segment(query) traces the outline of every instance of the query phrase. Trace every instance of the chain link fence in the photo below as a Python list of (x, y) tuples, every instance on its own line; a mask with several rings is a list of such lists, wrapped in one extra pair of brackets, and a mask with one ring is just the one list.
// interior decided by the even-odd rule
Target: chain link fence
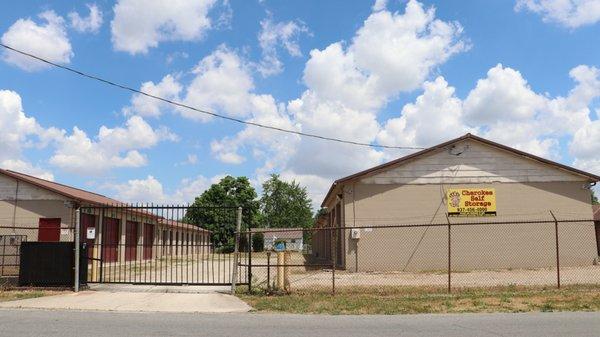
[[(550, 213), (545, 217), (523, 220), (524, 216), (498, 220), (494, 218), (482, 219), (448, 218), (443, 222), (364, 225), (353, 227), (298, 229), (264, 229), (244, 233), (252, 241), (256, 235), (280, 237), (276, 246), (265, 245), (263, 250), (254, 249), (249, 255), (250, 290), (268, 293), (359, 291), (367, 289), (371, 291), (397, 287), (407, 287), (451, 292), (479, 288), (518, 287), (560, 287), (566, 285), (600, 285), (600, 269), (594, 221)], [(301, 250), (291, 240), (291, 236), (303, 238)]]

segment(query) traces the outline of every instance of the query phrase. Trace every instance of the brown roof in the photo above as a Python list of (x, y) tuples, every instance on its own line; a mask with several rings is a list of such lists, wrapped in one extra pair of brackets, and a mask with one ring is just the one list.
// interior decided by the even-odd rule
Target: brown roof
[[(128, 205), (121, 201), (107, 197), (103, 195), (54, 182), (39, 178), (15, 171), (0, 169), (0, 173), (18, 180), (23, 181), (44, 189), (57, 193), (82, 204), (95, 205), (121, 206)], [(143, 209), (141, 210), (135, 210), (135, 208), (129, 212), (135, 212), (150, 216), (159, 219), (159, 222), (175, 228), (184, 228), (210, 232), (207, 230), (200, 227), (180, 222), (173, 220), (169, 220)]]
[(417, 152), (408, 155), (392, 161), (370, 168), (334, 181), (321, 205), (323, 208), (327, 201), (331, 196), (336, 186), (342, 183), (354, 180), (354, 179), (375, 174), (394, 165), (400, 164), (415, 158), (446, 147), (455, 143), (469, 139), (501, 149), (545, 164), (550, 165), (565, 171), (588, 178), (590, 182), (595, 182), (600, 181), (600, 176), (596, 175), (556, 162), (504, 145), (468, 133), (462, 136)]
[(10, 170), (0, 169), (0, 173), (8, 176), (31, 184), (44, 189), (51, 191), (82, 203), (116, 205), (124, 204), (123, 202), (95, 193), (69, 186), (51, 181), (32, 176), (22, 173)]
[(174, 228), (190, 229), (195, 230), (202, 232), (210, 233), (211, 231), (195, 225), (186, 223), (179, 221), (175, 220), (171, 220), (164, 218), (161, 217), (158, 222)]
[(600, 221), (600, 205), (594, 205), (592, 206), (593, 212), (593, 219), (596, 221)]
[(256, 232), (262, 232), (265, 237), (270, 238), (274, 237), (278, 239), (299, 239), (303, 237), (303, 233), (302, 228), (261, 228), (256, 230)]

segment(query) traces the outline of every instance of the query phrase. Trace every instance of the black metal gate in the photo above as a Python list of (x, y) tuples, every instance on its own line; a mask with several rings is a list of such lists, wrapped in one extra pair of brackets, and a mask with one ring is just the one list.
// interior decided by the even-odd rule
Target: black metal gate
[(175, 285), (228, 285), (232, 283), (234, 268), (238, 268), (236, 284), (248, 284), (248, 272), (243, 262), (249, 257), (246, 252), (249, 245), (242, 245), (239, 263), (234, 265), (234, 255), (235, 233), (238, 207), (159, 206), (149, 205), (106, 205), (100, 206), (81, 207), (80, 216), (81, 241), (87, 245), (87, 265), (81, 266), (88, 271), (88, 283), (170, 284)]

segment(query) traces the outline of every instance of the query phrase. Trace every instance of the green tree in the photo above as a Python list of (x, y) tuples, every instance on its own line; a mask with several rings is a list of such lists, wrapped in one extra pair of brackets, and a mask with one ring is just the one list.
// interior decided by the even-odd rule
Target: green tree
[(591, 191), (592, 204), (597, 205), (595, 204), (600, 204), (600, 203), (597, 196), (595, 194), (594, 190)]
[(260, 206), (261, 214), (260, 223), (262, 227), (278, 228), (289, 227), (311, 228), (313, 224), (312, 209), (312, 201), (308, 196), (306, 189), (294, 181), (288, 182), (282, 181), (278, 175), (274, 174), (263, 184), (263, 192), (260, 201)]
[[(252, 227), (256, 227), (258, 218), (259, 204), (257, 200), (257, 194), (255, 190), (251, 185), (247, 177), (238, 177), (226, 176), (196, 198), (192, 206), (188, 210), (184, 219), (185, 222), (198, 225), (212, 232), (212, 240), (215, 245), (220, 246), (223, 251), (233, 251), (235, 236), (237, 207), (243, 207), (242, 224), (242, 230)], [(246, 246), (248, 240), (244, 240)]]

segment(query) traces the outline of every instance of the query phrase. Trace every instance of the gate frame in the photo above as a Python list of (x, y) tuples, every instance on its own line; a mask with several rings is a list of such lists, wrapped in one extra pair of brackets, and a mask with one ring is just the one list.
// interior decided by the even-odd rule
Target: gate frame
[[(103, 253), (105, 246), (104, 228), (105, 212), (110, 209), (118, 215), (119, 227), (123, 227), (122, 222), (127, 221), (130, 214), (138, 214), (145, 211), (157, 219), (157, 223), (150, 223), (158, 233), (154, 233), (152, 246), (153, 256), (149, 261), (151, 268), (153, 262), (163, 258), (170, 258), (171, 262), (180, 255), (174, 256), (170, 250), (163, 256), (165, 245), (168, 245), (167, 249), (177, 247), (182, 251), (190, 246), (189, 242), (184, 242), (185, 233), (178, 242), (171, 242), (174, 231), (168, 228), (170, 222), (174, 222), (180, 225), (189, 225), (177, 220), (168, 217), (176, 212), (183, 214), (190, 209), (202, 209), (218, 211), (237, 210), (236, 219), (236, 234), (240, 234), (243, 207), (221, 206), (166, 205), (117, 204), (113, 205), (82, 205), (81, 209), (77, 209), (75, 236), (76, 240), (80, 240), (79, 234), (82, 214), (91, 213), (96, 217), (95, 223), (96, 235), (93, 245), (95, 251), (99, 252), (97, 258), (86, 256), (85, 268), (90, 272), (91, 267), (96, 277), (88, 277), (88, 283), (121, 284), (152, 285), (196, 285), (223, 286), (248, 285), (249, 273), (238, 273), (241, 267), (238, 236), (235, 240), (238, 250), (237, 254), (233, 253), (215, 253), (216, 249), (211, 237), (211, 232), (199, 226), (204, 232), (198, 236), (194, 233), (188, 236), (194, 241), (200, 241), (191, 245), (193, 252), (195, 247), (203, 251), (191, 254), (195, 255), (202, 254), (200, 261), (192, 257), (192, 276), (188, 269), (179, 271), (175, 270), (176, 281), (173, 281), (173, 271), (176, 267), (164, 261), (167, 272), (164, 281), (161, 268), (160, 280), (151, 278), (157, 277), (156, 272), (148, 274), (144, 270), (144, 275), (138, 279), (138, 275), (125, 268), (136, 267), (140, 263), (146, 264), (143, 252), (133, 261), (121, 261), (122, 249), (125, 249), (120, 232), (117, 253), (117, 260), (112, 267), (119, 268), (119, 278), (121, 278), (121, 267), (125, 269), (125, 280), (114, 280), (106, 279), (105, 268), (110, 267), (114, 263), (105, 264)], [(209, 260), (204, 260), (204, 247), (208, 247)], [(166, 230), (168, 234), (170, 245), (161, 235)], [(198, 280), (194, 280), (194, 272), (198, 273), (202, 268), (202, 274), (198, 274)], [(179, 273), (186, 276), (184, 280), (178, 281)], [(228, 257), (222, 258), (221, 254), (233, 257), (233, 265)], [(167, 228), (159, 225), (162, 220)], [(145, 224), (143, 216), (140, 224)], [(203, 265), (209, 263), (212, 268)], [(146, 280), (149, 274), (150, 281)], [(169, 268), (173, 268), (169, 274)], [(144, 277), (144, 281), (138, 280)]]

